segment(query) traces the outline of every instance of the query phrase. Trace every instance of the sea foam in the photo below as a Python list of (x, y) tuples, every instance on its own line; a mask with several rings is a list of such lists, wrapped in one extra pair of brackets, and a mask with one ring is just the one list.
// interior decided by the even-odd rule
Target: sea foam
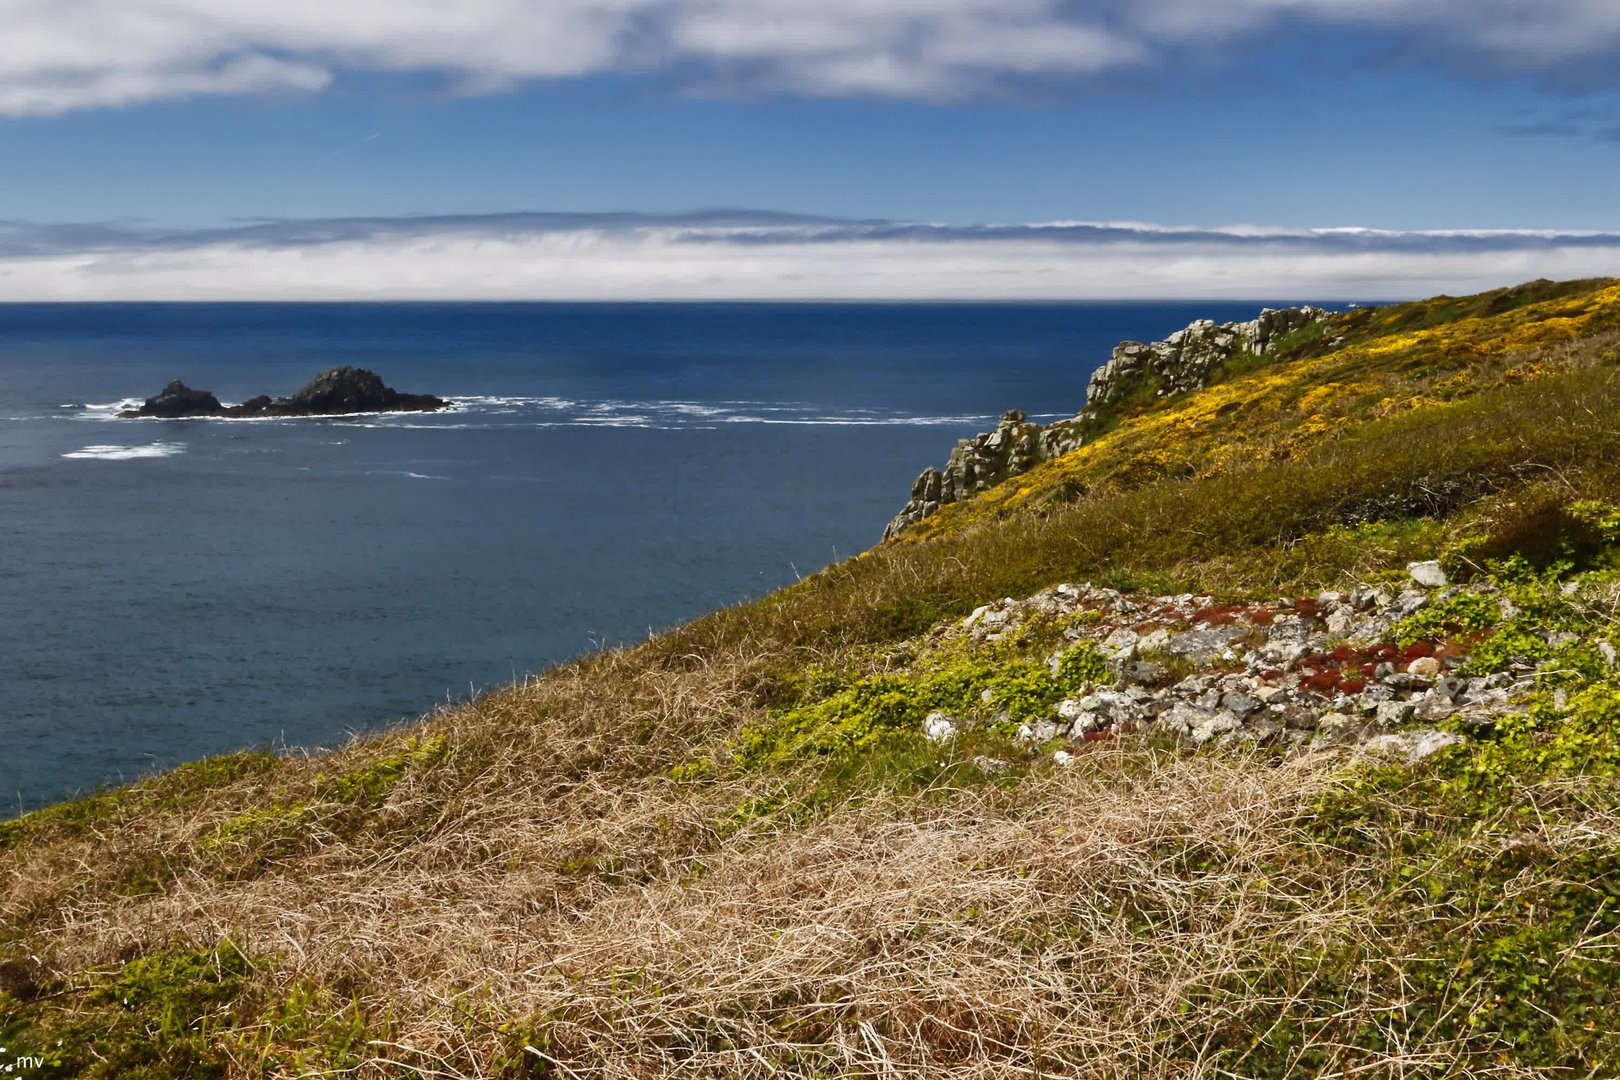
[(86, 446), (79, 450), (64, 453), (62, 457), (70, 459), (114, 460), (126, 460), (169, 457), (184, 453), (187, 447), (179, 444), (161, 442), (134, 446), (106, 444)]
[[(205, 417), (200, 419), (238, 423), (278, 425), (338, 421), (355, 428), (420, 429), (447, 431), (501, 427), (568, 427), (714, 430), (717, 426), (742, 424), (845, 427), (920, 426), (961, 426), (987, 422), (983, 416), (937, 415), (911, 415), (883, 409), (852, 407), (830, 412), (807, 403), (748, 400), (693, 401), (602, 398), (578, 399), (544, 395), (471, 395), (452, 395), (450, 408), (435, 412), (382, 412), (304, 416)], [(62, 406), (89, 420), (117, 420), (140, 401), (128, 399), (117, 402)], [(78, 456), (96, 456), (83, 451)]]

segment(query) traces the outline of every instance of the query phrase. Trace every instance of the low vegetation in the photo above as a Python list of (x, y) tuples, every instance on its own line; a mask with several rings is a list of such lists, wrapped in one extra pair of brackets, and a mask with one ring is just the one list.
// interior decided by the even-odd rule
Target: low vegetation
[[(0, 823), (0, 1058), (40, 1077), (585, 1076), (1609, 1077), (1620, 1067), (1620, 545), (1620, 283), (1559, 283), (1352, 312), (1203, 392), (1138, 404), (1082, 449), (931, 517), (911, 533), (754, 603), (719, 611), (634, 648), (593, 656), (326, 755), (242, 752)], [(1420, 558), (1496, 590), (1450, 594), (1390, 627), (1390, 644), (1466, 639), (1471, 673), (1516, 679), (1524, 693), (1488, 723), (1454, 723), (1461, 741), (1417, 763), (1342, 752), (1184, 746), (1149, 734), (1071, 745), (1067, 766), (1017, 738), (1019, 725), (1112, 672), (1060, 619), (970, 646), (953, 629), (978, 606), (1068, 582), (1256, 601), (1401, 581)], [(921, 725), (936, 710), (975, 721), (951, 740), (930, 741)]]

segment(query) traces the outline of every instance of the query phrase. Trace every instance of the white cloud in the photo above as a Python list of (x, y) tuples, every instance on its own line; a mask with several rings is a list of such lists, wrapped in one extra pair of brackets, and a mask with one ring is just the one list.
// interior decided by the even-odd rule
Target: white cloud
[(328, 70), (310, 63), (286, 61), (259, 55), (244, 55), (230, 58), (216, 65), (162, 73), (138, 69), (116, 68), (92, 72), (48, 72), (23, 82), (13, 82), (0, 78), (0, 115), (53, 115), (84, 108), (125, 105), (155, 100), (204, 95), (280, 92), (315, 92), (326, 88), (332, 80)]
[(1168, 62), (1180, 51), (1260, 36), (1296, 21), (1366, 28), (1431, 49), (1459, 50), (1496, 65), (1555, 74), (1566, 65), (1613, 57), (1620, 45), (1620, 5), (1613, 0), (1005, 0), (455, 0), (0, 0), (0, 115), (33, 115), (199, 95), (321, 89), (343, 70), (442, 74), (468, 92), (496, 90), (524, 82), (608, 72), (664, 72), (693, 82), (814, 95), (872, 95), (932, 99), (968, 97), (1007, 77), (1074, 78)]
[(157, 235), (99, 227), (0, 227), (0, 300), (568, 299), (840, 299), (1391, 298), (1476, 291), (1537, 277), (1566, 278), (1620, 274), (1620, 234), (1491, 231), (1401, 232), (1353, 229), (1291, 230), (1246, 226), (1212, 229), (1143, 225), (1065, 223), (964, 228), (901, 222), (849, 222), (741, 212), (717, 212), (684, 216), (550, 215), (276, 222), (242, 228)]

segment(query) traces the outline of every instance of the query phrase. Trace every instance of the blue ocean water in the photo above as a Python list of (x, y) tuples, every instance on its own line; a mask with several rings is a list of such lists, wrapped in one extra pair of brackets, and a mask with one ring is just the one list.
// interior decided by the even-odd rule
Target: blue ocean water
[[(769, 590), (874, 544), (922, 467), (943, 462), (955, 439), (986, 429), (1004, 408), (1067, 416), (1083, 405), (1085, 381), (1120, 339), (1155, 340), (1197, 318), (1251, 318), (1261, 303), (1104, 305), (534, 304), (0, 305), (0, 794), (0, 816), (191, 758), (259, 744), (330, 745), (350, 732), (409, 717), (605, 644), (619, 643)], [(437, 393), (460, 403), (448, 414), (253, 421), (116, 419), (117, 403), (150, 395), (176, 376), (231, 403), (259, 393), (286, 394), (337, 362), (370, 367), (400, 391)]]

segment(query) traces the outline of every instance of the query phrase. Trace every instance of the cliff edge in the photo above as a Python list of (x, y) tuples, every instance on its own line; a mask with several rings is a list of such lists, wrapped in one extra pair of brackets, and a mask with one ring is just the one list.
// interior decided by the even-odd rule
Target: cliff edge
[(885, 529), (883, 538), (889, 541), (944, 506), (990, 488), (1077, 448), (1124, 410), (1200, 390), (1218, 379), (1274, 355), (1280, 345), (1316, 335), (1332, 315), (1324, 309), (1306, 306), (1286, 309), (1264, 309), (1253, 321), (1219, 324), (1202, 319), (1153, 344), (1125, 341), (1115, 348), (1109, 360), (1092, 374), (1086, 390), (1085, 405), (1075, 417), (1043, 427), (1028, 421), (1025, 411), (1004, 412), (996, 430), (958, 443), (943, 470), (930, 467), (917, 477), (908, 502)]

